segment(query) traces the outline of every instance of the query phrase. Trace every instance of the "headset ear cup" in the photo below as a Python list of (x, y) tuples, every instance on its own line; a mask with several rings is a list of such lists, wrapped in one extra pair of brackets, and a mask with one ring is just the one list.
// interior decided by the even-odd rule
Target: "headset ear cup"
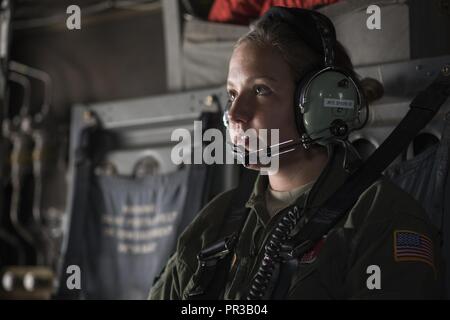
[(294, 114), (296, 126), (299, 136), (300, 138), (304, 132), (304, 129), (303, 118), (300, 107), (300, 100), (302, 87), (301, 86), (301, 82), (297, 83), (295, 91), (294, 100)]
[[(363, 105), (363, 94), (361, 90), (357, 79), (352, 76), (351, 72), (341, 68), (331, 67), (327, 67), (310, 76), (308, 81), (301, 85), (300, 92), (298, 99), (298, 104), (304, 108), (297, 108), (302, 111), (302, 123), (304, 126), (304, 131), (311, 139), (320, 143), (327, 143), (334, 139), (346, 139), (349, 132), (357, 129), (355, 125), (356, 120)], [(339, 130), (333, 130), (341, 121), (345, 122), (348, 130), (345, 130), (345, 135), (341, 129), (343, 127), (339, 125)]]

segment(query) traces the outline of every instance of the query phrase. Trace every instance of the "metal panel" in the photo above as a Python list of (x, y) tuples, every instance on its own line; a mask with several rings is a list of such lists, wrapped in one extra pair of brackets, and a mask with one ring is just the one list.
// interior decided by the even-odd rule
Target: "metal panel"
[[(356, 4), (351, 1), (345, 1), (342, 3), (323, 8), (322, 12), (327, 15), (329, 9), (336, 13), (330, 16), (336, 28), (337, 39), (342, 43), (347, 50), (355, 66), (379, 63), (395, 61), (410, 59), (410, 49), (409, 45), (410, 33), (409, 8), (406, 4), (395, 1), (360, 1)], [(368, 30), (366, 23), (369, 16), (366, 12), (367, 7), (372, 4), (378, 4), (381, 8), (381, 29)]]
[(184, 30), (182, 63), (183, 73), (183, 87), (187, 89), (202, 88), (215, 85), (219, 85), (226, 82), (228, 70), (228, 63), (235, 43), (237, 39), (250, 29), (246, 26), (240, 26), (202, 21), (193, 18), (186, 21)]
[[(160, 173), (166, 173), (176, 170), (177, 166), (171, 161), (170, 155), (173, 146), (179, 142), (170, 141), (173, 130), (181, 128), (189, 130), (193, 138), (194, 122), (204, 112), (217, 112), (219, 106), (211, 100), (212, 95), (216, 96), (222, 107), (226, 102), (226, 94), (223, 86), (211, 89), (166, 95), (144, 98), (96, 104), (88, 106), (79, 105), (74, 108), (74, 121), (78, 121), (72, 125), (72, 141), (71, 154), (75, 152), (74, 148), (77, 144), (77, 137), (84, 126), (79, 124), (83, 112), (89, 110), (95, 112), (99, 118), (103, 127), (117, 136), (117, 149), (107, 154), (107, 159), (116, 165), (119, 173), (125, 175), (130, 175), (137, 161), (146, 156), (152, 156), (160, 163)], [(201, 147), (194, 140), (194, 147)], [(190, 158), (190, 153), (184, 155)]]
[[(362, 139), (370, 143), (376, 148), (382, 143), (406, 114), (409, 109), (409, 104), (417, 93), (429, 85), (436, 77), (441, 67), (445, 64), (450, 64), (450, 55), (435, 58), (423, 59), (385, 64), (377, 66), (358, 68), (357, 73), (364, 77), (371, 77), (380, 81), (385, 86), (385, 94), (383, 98), (369, 106), (369, 121), (365, 128), (351, 134), (349, 139), (353, 142)], [(447, 101), (432, 120), (420, 133), (428, 133), (440, 139), (443, 127), (443, 121), (447, 113), (450, 112), (450, 101)], [(406, 152), (406, 159), (413, 157), (411, 144)], [(400, 156), (394, 163), (401, 161)]]
[[(444, 3), (449, 1), (397, 0), (383, 0), (379, 1), (365, 0), (343, 0), (337, 3), (318, 10), (331, 18), (335, 26), (338, 40), (346, 47), (355, 66), (383, 63), (443, 55), (450, 52), (450, 12), (443, 10)], [(376, 5), (380, 7), (380, 13), (381, 29), (371, 30), (367, 28), (366, 22), (370, 15), (366, 12), (368, 5)]]
[(362, 77), (370, 77), (376, 79), (384, 85), (385, 96), (394, 97), (413, 97), (420, 90), (424, 88), (434, 80), (438, 73), (438, 70), (445, 64), (450, 64), (450, 54), (443, 56), (403, 61), (356, 68), (356, 72)]
[(164, 34), (164, 38), (166, 54), (167, 85), (169, 90), (172, 91), (180, 90), (182, 87), (181, 48), (180, 33), (180, 22), (178, 1), (170, 0), (163, 0), (163, 12)]

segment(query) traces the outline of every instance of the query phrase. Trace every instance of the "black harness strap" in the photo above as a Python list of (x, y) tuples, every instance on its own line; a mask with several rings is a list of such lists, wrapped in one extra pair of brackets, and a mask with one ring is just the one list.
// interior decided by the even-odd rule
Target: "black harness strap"
[(246, 169), (243, 169), (239, 185), (233, 193), (232, 199), (233, 201), (229, 210), (229, 214), (225, 215), (222, 227), (218, 238), (221, 239), (202, 249), (197, 257), (199, 262), (197, 270), (193, 277), (195, 285), (193, 289), (188, 293), (188, 299), (216, 300), (222, 298), (227, 280), (232, 258), (233, 258), (234, 248), (239, 238), (240, 233), (248, 213), (248, 209), (245, 206), (253, 189), (253, 185), (259, 172)]

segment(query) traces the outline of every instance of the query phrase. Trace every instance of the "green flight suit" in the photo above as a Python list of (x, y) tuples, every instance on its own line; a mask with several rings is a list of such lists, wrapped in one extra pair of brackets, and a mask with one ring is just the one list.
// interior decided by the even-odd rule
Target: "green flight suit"
[[(383, 176), (367, 189), (348, 213), (312, 250), (303, 257), (287, 291), (286, 299), (437, 299), (443, 297), (443, 270), (438, 232), (430, 223), (424, 210), (418, 202)], [(233, 194), (232, 190), (219, 195), (203, 208), (196, 218), (179, 238), (176, 252), (169, 260), (164, 270), (150, 292), (149, 299), (188, 299), (188, 293), (195, 285), (192, 277), (197, 269), (197, 255), (201, 249), (218, 240), (223, 220), (229, 210)], [(278, 219), (276, 215), (271, 219), (265, 207), (265, 191), (268, 185), (268, 177), (259, 175), (252, 194), (246, 205), (249, 210), (236, 247), (224, 292), (224, 299), (245, 299), (252, 279), (258, 267), (258, 263), (264, 253), (263, 247), (264, 239)], [(329, 147), (330, 160), (312, 188), (299, 196), (293, 204), (302, 209), (307, 198), (308, 207), (318, 207), (339, 188), (349, 174), (343, 168), (344, 153), (341, 147)]]

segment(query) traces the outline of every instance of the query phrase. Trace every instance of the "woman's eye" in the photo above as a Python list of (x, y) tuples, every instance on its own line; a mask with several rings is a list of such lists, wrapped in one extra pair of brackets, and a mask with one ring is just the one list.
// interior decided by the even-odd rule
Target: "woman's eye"
[(232, 102), (234, 101), (236, 96), (235, 92), (229, 91), (228, 94), (228, 99), (231, 103)]
[(254, 86), (256, 87), (254, 88), (257, 95), (267, 95), (271, 93), (271, 91), (267, 86), (261, 85), (256, 85), (258, 86)]

